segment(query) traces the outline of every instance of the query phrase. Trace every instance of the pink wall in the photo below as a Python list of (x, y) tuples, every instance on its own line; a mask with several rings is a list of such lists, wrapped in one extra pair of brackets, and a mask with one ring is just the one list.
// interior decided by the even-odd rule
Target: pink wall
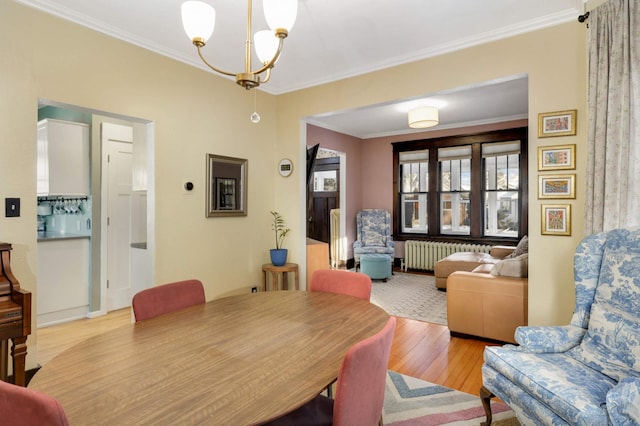
[[(461, 128), (437, 130), (367, 139), (365, 140), (307, 124), (307, 146), (312, 146), (318, 143), (323, 148), (346, 153), (347, 161), (347, 207), (346, 216), (348, 247), (348, 257), (353, 258), (352, 246), (356, 236), (355, 218), (358, 211), (367, 208), (385, 208), (393, 215), (393, 156), (392, 143), (406, 141), (469, 134), (527, 126), (529, 120), (524, 119), (506, 122)], [(404, 257), (404, 242), (397, 242), (395, 258)]]
[[(362, 207), (363, 188), (362, 179), (362, 139), (357, 138), (308, 124), (307, 127), (307, 146), (309, 147), (319, 143), (321, 148), (346, 153), (346, 195), (347, 203), (345, 215), (347, 243), (348, 250), (347, 257), (352, 259), (353, 255), (352, 245), (356, 238), (356, 214)], [(340, 207), (344, 212), (344, 206)]]

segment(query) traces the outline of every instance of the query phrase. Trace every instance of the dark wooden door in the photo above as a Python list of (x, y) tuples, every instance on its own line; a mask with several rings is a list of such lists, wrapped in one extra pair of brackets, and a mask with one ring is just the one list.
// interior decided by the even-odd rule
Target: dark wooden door
[(315, 164), (307, 191), (307, 237), (323, 242), (330, 243), (330, 210), (339, 208), (339, 192), (340, 182), (339, 177), (340, 161), (339, 157), (317, 159)]

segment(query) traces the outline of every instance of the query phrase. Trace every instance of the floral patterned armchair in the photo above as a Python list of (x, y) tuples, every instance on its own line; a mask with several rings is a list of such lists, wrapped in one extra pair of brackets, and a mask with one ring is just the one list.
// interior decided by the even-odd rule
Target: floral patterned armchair
[(486, 347), (484, 355), (485, 363), (482, 368), (483, 384), (481, 395), (487, 416), (487, 425), (492, 421), (488, 401), (495, 394), (513, 409), (522, 424), (549, 425), (640, 425), (640, 228), (630, 229), (619, 229), (586, 237), (577, 248), (574, 260), (576, 307), (570, 324), (565, 326), (533, 327), (518, 327), (515, 337), (520, 346)]
[(390, 213), (383, 209), (366, 209), (358, 212), (356, 217), (357, 227), (357, 240), (353, 243), (353, 248), (356, 270), (359, 264), (361, 254), (384, 254), (391, 255), (392, 261), (395, 253), (395, 243), (392, 239), (391, 234), (391, 220)]

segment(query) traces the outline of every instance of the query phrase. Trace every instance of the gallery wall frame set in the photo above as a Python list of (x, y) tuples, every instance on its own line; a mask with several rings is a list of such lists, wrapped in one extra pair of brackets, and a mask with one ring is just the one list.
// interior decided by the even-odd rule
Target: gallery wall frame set
[(573, 110), (557, 111), (553, 112), (539, 113), (538, 118), (538, 137), (541, 138), (547, 137), (570, 136), (576, 135), (577, 110)]
[(576, 174), (567, 174), (563, 175), (539, 175), (538, 190), (538, 199), (575, 199), (576, 178)]
[(541, 207), (541, 230), (542, 235), (571, 236), (571, 204), (543, 204)]
[(544, 146), (538, 147), (538, 170), (541, 171), (566, 170), (574, 170), (576, 166), (575, 163), (575, 156), (576, 144), (570, 144), (568, 145), (560, 145)]

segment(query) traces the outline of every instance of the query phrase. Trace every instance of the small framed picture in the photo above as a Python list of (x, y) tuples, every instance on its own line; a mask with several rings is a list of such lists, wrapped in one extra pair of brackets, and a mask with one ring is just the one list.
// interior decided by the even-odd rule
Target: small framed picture
[(575, 199), (575, 174), (569, 174), (567, 175), (539, 175), (538, 199)]
[(545, 137), (568, 136), (576, 135), (576, 124), (577, 110), (567, 110), (565, 111), (560, 111), (544, 113), (539, 113), (538, 128), (538, 137)]
[(575, 150), (576, 145), (543, 146), (538, 148), (538, 171), (555, 170), (564, 170), (562, 169), (570, 170), (575, 169)]
[(541, 233), (544, 235), (571, 236), (571, 205), (567, 204), (559, 205), (547, 205), (543, 204), (541, 207)]

